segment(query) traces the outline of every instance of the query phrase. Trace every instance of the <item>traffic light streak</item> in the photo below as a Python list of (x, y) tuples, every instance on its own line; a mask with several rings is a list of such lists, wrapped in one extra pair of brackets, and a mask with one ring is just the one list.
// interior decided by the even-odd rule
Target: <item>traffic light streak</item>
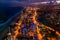
[(19, 21), (19, 22), (15, 28), (16, 30), (14, 32), (14, 40), (16, 40), (17, 35), (19, 34), (18, 30), (20, 30), (20, 28), (22, 21)]

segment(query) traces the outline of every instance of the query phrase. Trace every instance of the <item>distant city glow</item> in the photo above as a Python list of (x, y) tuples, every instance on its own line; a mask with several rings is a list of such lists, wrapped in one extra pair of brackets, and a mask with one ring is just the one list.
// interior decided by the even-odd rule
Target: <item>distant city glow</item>
[(59, 4), (60, 2), (60, 1), (55, 1)]
[(50, 2), (38, 2), (34, 3), (31, 3), (36, 5), (41, 4), (46, 4)]
[[(47, 1), (43, 2), (40, 2), (30, 3), (35, 5), (44, 4), (49, 4), (50, 2), (55, 3), (55, 1)], [(58, 3), (59, 5), (60, 1), (56, 1), (57, 5)]]

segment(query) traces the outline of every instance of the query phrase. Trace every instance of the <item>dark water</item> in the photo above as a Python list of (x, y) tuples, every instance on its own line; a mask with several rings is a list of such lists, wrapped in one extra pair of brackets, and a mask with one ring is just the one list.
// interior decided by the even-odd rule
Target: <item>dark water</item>
[(7, 2), (9, 3), (0, 3), (0, 40), (2, 40), (2, 39), (6, 34), (8, 31), (8, 26), (11, 22), (13, 19), (14, 18), (18, 15), (20, 14), (20, 12), (25, 8), (21, 6), (11, 6), (11, 3)]
[(2, 30), (3, 30), (8, 27), (6, 26), (10, 24), (9, 23), (13, 20), (12, 19), (18, 15), (19, 14), (21, 14), (19, 12), (23, 10), (23, 7), (19, 6), (20, 7), (10, 7), (4, 6), (6, 7), (0, 7), (0, 32), (2, 32)]
[(0, 7), (0, 23), (2, 23), (9, 19), (10, 17), (15, 15), (17, 13), (23, 9), (23, 7)]

